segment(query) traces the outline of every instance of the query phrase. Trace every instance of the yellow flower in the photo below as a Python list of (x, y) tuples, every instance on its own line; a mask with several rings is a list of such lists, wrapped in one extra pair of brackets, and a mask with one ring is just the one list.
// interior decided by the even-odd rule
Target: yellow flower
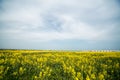
[(13, 72), (13, 75), (17, 75), (17, 72)]
[(79, 80), (76, 76), (75, 79), (75, 80)]
[(40, 72), (39, 75), (41, 78), (43, 76), (43, 72)]
[(3, 64), (4, 63), (4, 59), (0, 59), (0, 64)]
[(22, 74), (23, 74), (24, 70), (21, 66), (19, 69), (19, 73)]
[(87, 74), (86, 80), (90, 80), (89, 76)]
[(34, 76), (35, 79), (37, 79), (37, 76)]
[(104, 80), (104, 75), (103, 74), (99, 74), (99, 80)]
[(91, 74), (91, 78), (93, 79), (97, 78), (95, 76), (95, 74)]
[(4, 70), (4, 66), (0, 66), (0, 73), (1, 75)]

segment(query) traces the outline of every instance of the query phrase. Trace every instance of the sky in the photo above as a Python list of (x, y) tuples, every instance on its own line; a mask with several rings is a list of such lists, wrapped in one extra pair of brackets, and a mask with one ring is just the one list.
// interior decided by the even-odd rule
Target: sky
[(63, 50), (104, 50), (108, 49), (115, 50), (120, 50), (120, 0), (0, 0), (0, 48), (11, 49), (42, 49)]

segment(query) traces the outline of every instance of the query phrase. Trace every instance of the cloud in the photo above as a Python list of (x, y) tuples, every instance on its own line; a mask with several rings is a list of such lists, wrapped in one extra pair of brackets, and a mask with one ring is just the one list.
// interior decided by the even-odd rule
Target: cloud
[[(59, 40), (67, 40), (71, 39), (86, 40), (106, 40), (114, 38), (115, 39), (120, 39), (118, 32), (119, 34), (120, 28), (119, 29), (120, 22), (119, 24), (120, 18), (119, 14), (120, 12), (119, 6), (116, 1), (108, 0), (60, 0), (19, 0), (21, 1), (15, 0), (8, 0), (4, 1), (2, 0), (1, 4), (0, 13), (0, 33), (1, 39), (8, 38), (8, 39), (31, 40), (39, 41), (44, 42), (42, 41)], [(118, 33), (115, 33), (116, 30)]]

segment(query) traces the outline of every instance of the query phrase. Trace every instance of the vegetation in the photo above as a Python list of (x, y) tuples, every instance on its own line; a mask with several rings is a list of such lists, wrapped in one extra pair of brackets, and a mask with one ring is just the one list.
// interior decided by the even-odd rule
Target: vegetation
[(27, 50), (0, 50), (0, 80), (119, 80), (120, 78), (120, 52), (92, 52), (88, 51), (84, 52), (74, 51), (53, 51)]

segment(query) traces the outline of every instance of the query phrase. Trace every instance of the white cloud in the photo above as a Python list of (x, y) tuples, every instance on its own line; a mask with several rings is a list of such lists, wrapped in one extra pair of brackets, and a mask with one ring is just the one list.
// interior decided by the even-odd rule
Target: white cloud
[[(94, 21), (99, 21), (108, 20), (117, 16), (118, 16), (119, 10), (117, 6), (115, 6), (115, 3), (110, 2), (103, 0), (59, 0), (29, 0), (25, 1), (25, 4), (24, 1), (18, 1), (14, 0), (12, 1), (7, 1), (3, 2), (3, 4), (4, 12), (1, 12), (0, 19), (0, 21), (4, 22), (5, 24), (9, 23), (11, 28), (6, 28), (0, 32), (4, 35), (10, 34), (7, 37), (18, 39), (23, 39), (28, 40), (26, 39), (42, 41), (56, 40), (73, 39), (92, 40), (97, 40), (108, 39), (108, 37), (107, 37), (111, 32), (111, 28), (109, 28), (109, 27), (114, 27), (108, 24), (103, 24), (92, 25), (88, 23), (90, 21), (94, 24)], [(46, 30), (48, 26), (45, 24), (50, 25), (50, 20), (47, 24), (46, 20), (50, 17), (55, 17), (55, 19), (58, 19), (58, 23), (57, 20), (52, 20), (53, 24), (48, 27), (52, 29), (50, 30)], [(59, 31), (55, 30), (51, 30), (55, 28), (52, 27), (61, 27), (61, 30)], [(60, 23), (60, 25), (59, 26), (56, 24)], [(105, 29), (103, 26), (106, 25)], [(113, 10), (115, 11), (111, 11), (111, 9)], [(47, 18), (45, 19), (45, 17), (49, 17)], [(110, 26), (108, 27), (106, 27), (106, 26)], [(3, 26), (5, 25), (0, 25)]]

